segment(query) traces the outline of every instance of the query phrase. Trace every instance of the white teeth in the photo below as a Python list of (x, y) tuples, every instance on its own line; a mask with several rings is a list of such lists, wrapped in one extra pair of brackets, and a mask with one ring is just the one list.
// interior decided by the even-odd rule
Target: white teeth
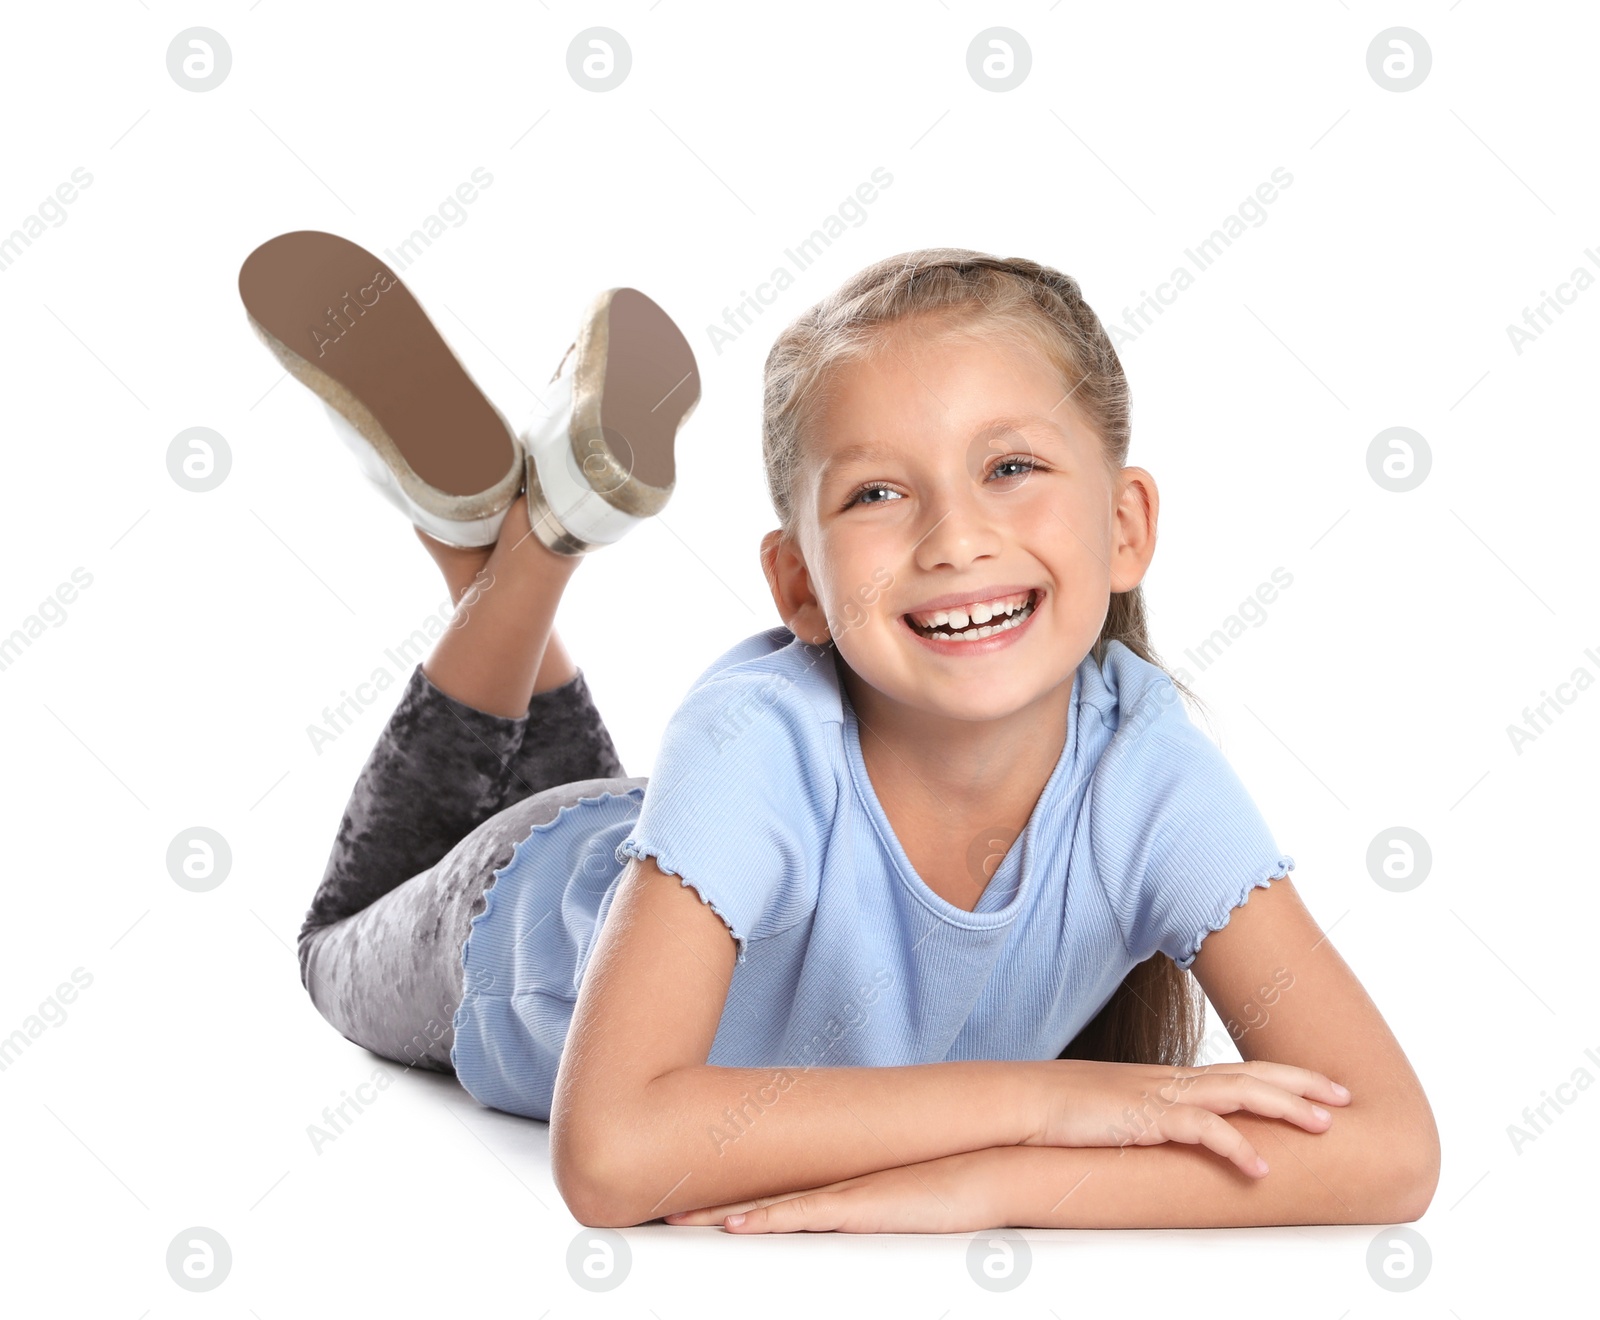
[(992, 601), (975, 603), (968, 609), (957, 607), (952, 609), (935, 611), (919, 626), (934, 627), (946, 624), (956, 628), (964, 628), (970, 623), (982, 625), (1001, 615), (1011, 616), (1028, 602), (1031, 593), (1024, 593), (1019, 596)]
[[(1012, 605), (1010, 615), (998, 624), (965, 628), (968, 618), (961, 609), (935, 612), (932, 624), (919, 626), (924, 635), (928, 635), (928, 630), (944, 621), (963, 631), (934, 634), (948, 640), (980, 640), (995, 633), (1019, 626), (1033, 613), (1029, 597), (1024, 597), (1020, 605)], [(973, 620), (977, 620), (978, 612), (982, 607), (974, 607)]]

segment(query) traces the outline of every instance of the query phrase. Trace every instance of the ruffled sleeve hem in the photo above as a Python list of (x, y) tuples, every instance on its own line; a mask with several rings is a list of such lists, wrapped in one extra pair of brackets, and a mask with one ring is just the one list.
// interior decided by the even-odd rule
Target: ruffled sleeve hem
[(686, 876), (656, 847), (648, 843), (639, 843), (630, 838), (617, 847), (617, 855), (643, 860), (647, 857), (654, 857), (658, 867), (663, 873), (677, 876), (683, 886), (691, 888), (701, 900), (724, 922), (736, 944), (736, 965), (746, 962), (746, 936), (735, 928), (735, 922), (716, 903), (697, 880)]
[(1235, 909), (1245, 904), (1254, 889), (1268, 887), (1273, 880), (1283, 878), (1294, 866), (1294, 859), (1288, 855), (1281, 855), (1271, 870), (1245, 883), (1240, 889), (1236, 897), (1222, 909), (1219, 919), (1194, 935), (1187, 944), (1182, 956), (1175, 961), (1180, 970), (1190, 969), (1206, 936), (1227, 926)]

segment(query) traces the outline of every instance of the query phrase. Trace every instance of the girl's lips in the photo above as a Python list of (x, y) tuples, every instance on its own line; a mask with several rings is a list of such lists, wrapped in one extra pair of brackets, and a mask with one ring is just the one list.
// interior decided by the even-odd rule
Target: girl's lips
[(1035, 601), (1027, 617), (1018, 625), (976, 640), (961, 640), (930, 637), (919, 632), (904, 615), (899, 616), (901, 623), (915, 640), (938, 654), (949, 655), (986, 655), (1013, 644), (1032, 627), (1034, 621), (1046, 604), (1047, 594), (1042, 588), (1037, 589)]

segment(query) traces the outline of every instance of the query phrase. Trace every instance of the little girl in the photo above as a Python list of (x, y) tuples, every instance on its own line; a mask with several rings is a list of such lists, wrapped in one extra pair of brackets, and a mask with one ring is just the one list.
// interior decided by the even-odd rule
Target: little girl
[[(358, 780), (300, 937), (301, 978), (319, 1011), (352, 1041), (394, 1060), (450, 1072), (485, 1106), (551, 1122), (552, 1171), (572, 1213), (587, 1225), (722, 1223), (734, 1231), (960, 1231), (990, 1227), (1392, 1222), (1420, 1217), (1438, 1181), (1438, 1135), (1422, 1088), (1384, 1021), (1295, 894), (1283, 855), (1239, 779), (1189, 718), (1147, 641), (1140, 584), (1154, 554), (1159, 496), (1149, 473), (1127, 465), (1130, 393), (1112, 343), (1073, 279), (1033, 262), (947, 248), (876, 262), (783, 331), (766, 360), (762, 447), (779, 526), (762, 540), (761, 559), (781, 624), (732, 646), (705, 669), (668, 723), (652, 777), (627, 778), (581, 675), (552, 631), (559, 595), (580, 561), (664, 507), (675, 480), (673, 441), (700, 397), (693, 352), (665, 312), (633, 289), (598, 296), (550, 384), (550, 417), (518, 437), (478, 391), (415, 301), (382, 262), (334, 235), (299, 232), (257, 248), (239, 276), (251, 324), (289, 370), (314, 390), (368, 474), (412, 520), (458, 602), (454, 623), (414, 672)], [(1199, 1067), (1199, 980), (1246, 1061)], [(640, 630), (641, 667), (670, 627)]]

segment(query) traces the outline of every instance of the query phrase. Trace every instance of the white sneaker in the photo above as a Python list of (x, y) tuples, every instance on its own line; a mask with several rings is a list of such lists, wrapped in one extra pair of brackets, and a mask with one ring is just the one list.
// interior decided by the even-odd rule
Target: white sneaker
[(523, 486), (525, 456), (507, 420), (482, 393), (413, 296), (383, 262), (355, 244), (328, 232), (296, 231), (274, 237), (254, 250), (240, 268), (239, 287), (251, 327), (289, 372), (319, 396), (341, 441), (354, 453), (361, 470), (390, 503), (430, 536), (457, 547), (481, 547), (496, 542), (507, 511)]
[(675, 484), (675, 439), (699, 402), (700, 384), (695, 358), (682, 331), (656, 303), (635, 288), (606, 289), (589, 304), (578, 335), (557, 368), (546, 397), (549, 415), (530, 424), (522, 433), (530, 525), (541, 542), (554, 552), (578, 556), (616, 541), (667, 504)]

